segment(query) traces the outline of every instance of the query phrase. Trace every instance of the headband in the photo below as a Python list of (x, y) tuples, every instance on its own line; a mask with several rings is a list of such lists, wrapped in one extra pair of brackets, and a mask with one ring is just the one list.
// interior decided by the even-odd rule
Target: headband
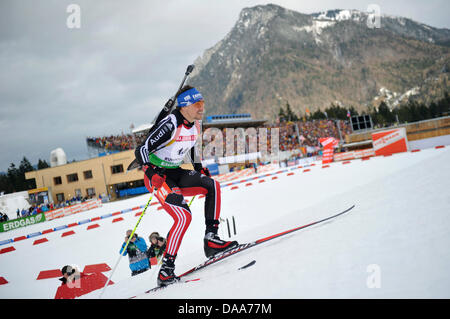
[(203, 96), (202, 95), (199, 91), (194, 88), (192, 88), (182, 93), (177, 96), (177, 102), (179, 107), (182, 107), (191, 105), (203, 100)]

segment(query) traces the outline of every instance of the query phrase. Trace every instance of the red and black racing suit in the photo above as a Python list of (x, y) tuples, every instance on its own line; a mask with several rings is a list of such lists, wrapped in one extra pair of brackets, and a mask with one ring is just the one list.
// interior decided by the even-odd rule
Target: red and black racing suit
[[(135, 150), (136, 159), (141, 165), (146, 166), (144, 181), (147, 189), (152, 193), (151, 179), (154, 174), (163, 173), (166, 177), (166, 184), (171, 189), (165, 200), (158, 199), (162, 206), (175, 221), (169, 232), (167, 239), (167, 248), (165, 253), (176, 256), (183, 238), (192, 220), (192, 214), (183, 196), (205, 195), (205, 216), (206, 232), (211, 232), (217, 233), (221, 206), (221, 192), (219, 182), (201, 173), (202, 165), (200, 161), (194, 163), (198, 157), (196, 147), (186, 148), (186, 142), (183, 146), (183, 140), (196, 140), (201, 133), (199, 126), (196, 127), (195, 123), (189, 123), (177, 109), (168, 116), (155, 125), (151, 130), (144, 143)], [(167, 163), (167, 158), (161, 159), (154, 155), (160, 150), (170, 147), (177, 156), (190, 152), (191, 160), (194, 166), (194, 170), (186, 170), (179, 167), (178, 163)]]

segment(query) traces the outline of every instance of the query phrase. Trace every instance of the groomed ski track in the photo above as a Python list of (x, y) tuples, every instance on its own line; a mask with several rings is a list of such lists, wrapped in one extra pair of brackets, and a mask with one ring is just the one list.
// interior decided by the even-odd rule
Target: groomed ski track
[[(175, 286), (150, 294), (142, 294), (156, 285), (156, 268), (131, 278), (127, 257), (123, 257), (103, 298), (227, 298), (450, 298), (450, 231), (450, 147), (403, 153), (387, 157), (375, 157), (365, 161), (355, 160), (347, 164), (337, 162), (324, 169), (319, 161), (314, 166), (292, 170), (272, 176), (254, 180), (251, 185), (239, 184), (239, 189), (223, 188), (222, 201), (222, 217), (236, 220), (237, 235), (231, 237), (242, 243), (279, 233), (335, 214), (355, 204), (355, 208), (350, 212), (331, 220), (256, 246), (201, 270), (186, 279), (201, 278), (201, 280)], [(88, 230), (82, 225), (73, 228), (75, 235), (61, 238), (61, 232), (46, 233), (47, 242), (36, 246), (30, 238), (13, 244), (16, 250), (0, 255), (0, 275), (7, 279), (9, 283), (0, 286), (0, 298), (53, 298), (60, 283), (57, 279), (35, 280), (41, 270), (61, 268), (64, 264), (78, 264), (82, 270), (88, 264), (106, 263), (111, 267), (115, 264), (125, 231), (134, 227), (137, 217), (133, 214), (123, 214), (123, 220), (115, 223), (108, 219), (98, 221), (100, 228)], [(196, 198), (192, 205), (193, 219), (180, 249), (176, 264), (176, 273), (182, 273), (204, 261), (203, 248), (204, 221), (203, 212), (204, 199)], [(8, 233), (1, 234), (0, 240), (19, 236), (100, 215), (144, 205), (150, 197), (146, 195), (115, 203), (104, 204), (102, 208)], [(151, 205), (136, 232), (148, 241), (148, 235), (155, 230), (166, 235), (172, 222), (168, 214)], [(81, 298), (99, 298), (99, 289)], [(218, 234), (228, 239), (225, 222)], [(255, 259), (257, 264), (247, 269), (237, 270)]]

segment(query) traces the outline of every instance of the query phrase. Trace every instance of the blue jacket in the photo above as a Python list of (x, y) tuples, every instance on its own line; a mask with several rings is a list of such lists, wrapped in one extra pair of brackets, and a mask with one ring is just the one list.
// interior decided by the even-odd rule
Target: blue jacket
[[(134, 243), (130, 242), (125, 252), (123, 252), (123, 256), (128, 255), (130, 264), (129, 266), (132, 271), (137, 271), (150, 268), (150, 264), (147, 255), (146, 256), (147, 246), (145, 241), (142, 237), (138, 237)], [(119, 252), (120, 253), (126, 245), (126, 242), (124, 242)]]

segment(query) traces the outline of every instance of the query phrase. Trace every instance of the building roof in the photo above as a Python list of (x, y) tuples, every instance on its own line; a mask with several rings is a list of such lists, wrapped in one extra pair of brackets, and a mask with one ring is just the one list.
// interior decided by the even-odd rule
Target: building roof
[(132, 130), (133, 135), (135, 133), (143, 132), (150, 129), (153, 125), (154, 124), (148, 123), (144, 123), (146, 124), (142, 124)]
[(267, 120), (226, 120), (222, 121), (216, 121), (207, 123), (205, 122), (202, 123), (202, 127), (204, 128), (217, 127), (215, 128), (238, 127), (245, 127), (260, 126), (267, 122)]

